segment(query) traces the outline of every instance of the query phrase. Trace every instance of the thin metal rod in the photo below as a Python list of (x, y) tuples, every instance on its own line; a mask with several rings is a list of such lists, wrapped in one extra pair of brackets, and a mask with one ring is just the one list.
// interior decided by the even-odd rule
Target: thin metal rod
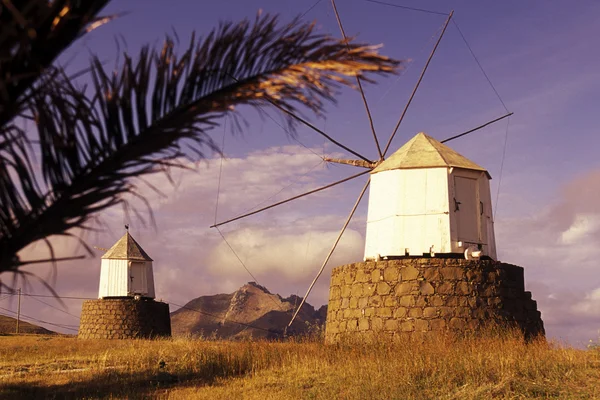
[(437, 49), (440, 42), (443, 37), (449, 23), (453, 15), (453, 11), (451, 11), (446, 20), (441, 33), (434, 47), (431, 52), (425, 65), (413, 90), (393, 131), (389, 139), (383, 152), (384, 158), (389, 148), (392, 141), (397, 132), (416, 93), (424, 76), (429, 65)]
[(334, 139), (323, 131), (318, 128), (309, 122), (282, 107), (268, 99), (265, 99), (271, 104), (282, 111), (298, 121), (312, 129), (323, 136), (331, 142), (339, 147), (360, 158), (366, 161), (371, 162), (371, 160), (342, 144)]
[(370, 180), (368, 180), (362, 190), (350, 213), (337, 238), (322, 265), (316, 276), (313, 280), (302, 300), (291, 319), (287, 327), (291, 326), (302, 307), (317, 281), (321, 275), (337, 246), (346, 229), (363, 197), (369, 185)]
[(277, 206), (300, 198), (309, 195), (329, 188), (348, 181), (356, 178), (371, 172), (370, 169), (357, 174), (316, 189), (310, 191), (273, 204), (267, 206), (255, 211), (248, 213), (242, 215), (210, 226), (210, 228), (214, 228), (246, 217), (252, 215), (259, 213), (266, 210)]
[[(378, 153), (380, 160), (383, 160), (383, 155), (377, 136), (374, 126), (373, 120), (363, 88), (361, 82), (360, 78), (356, 75), (356, 80), (367, 114), (369, 121), (371, 129)], [(344, 30), (335, 2), (335, 0), (330, 0), (343, 38), (346, 43), (347, 48), (349, 49), (347, 37)]]
[(459, 138), (473, 132), (483, 128), (489, 125), (499, 121), (513, 115), (515, 113), (511, 112), (509, 113), (504, 115), (491, 121), (467, 131), (457, 135), (453, 136), (442, 141), (441, 142), (441, 143), (445, 143), (452, 140)]

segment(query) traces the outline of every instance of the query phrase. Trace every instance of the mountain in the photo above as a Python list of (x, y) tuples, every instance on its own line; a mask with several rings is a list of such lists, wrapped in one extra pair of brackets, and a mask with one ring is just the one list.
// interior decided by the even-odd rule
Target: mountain
[[(44, 328), (21, 320), (19, 323), (19, 333), (34, 334), (55, 334), (57, 333)], [(16, 319), (8, 316), (0, 315), (0, 334), (15, 333), (16, 325)]]
[[(196, 336), (213, 337), (222, 339), (265, 338), (279, 338), (292, 317), (293, 312), (300, 303), (302, 298), (294, 295), (286, 298), (271, 293), (264, 287), (254, 282), (249, 282), (233, 293), (198, 297), (171, 314), (172, 336)], [(326, 316), (327, 307), (323, 306), (317, 310), (309, 304), (305, 303), (291, 328), (286, 331), (291, 335), (305, 334), (324, 327)]]

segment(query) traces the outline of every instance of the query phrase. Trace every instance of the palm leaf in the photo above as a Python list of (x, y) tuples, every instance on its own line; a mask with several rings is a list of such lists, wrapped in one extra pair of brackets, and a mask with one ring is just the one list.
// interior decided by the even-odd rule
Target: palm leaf
[[(373, 75), (397, 72), (401, 63), (378, 54), (375, 47), (338, 40), (314, 32), (314, 25), (300, 23), (298, 19), (287, 25), (279, 25), (276, 16), (257, 16), (253, 23), (247, 20), (238, 24), (223, 23), (200, 41), (193, 36), (187, 48), (178, 57), (174, 40), (168, 37), (159, 52), (145, 46), (134, 59), (126, 54), (118, 71), (107, 72), (97, 58), (92, 60), (90, 88), (81, 88), (63, 73), (41, 79), (27, 102), (24, 117), (34, 120), (39, 138), (40, 174), (27, 161), (32, 153), (25, 147), (10, 156), (10, 162), (0, 163), (0, 185), (14, 195), (0, 196), (0, 208), (8, 210), (0, 215), (0, 271), (16, 270), (21, 263), (15, 255), (29, 244), (52, 235), (60, 235), (75, 227), (88, 228), (87, 222), (100, 211), (124, 201), (124, 194), (136, 194), (134, 179), (173, 166), (181, 166), (185, 158), (203, 158), (206, 151), (220, 151), (208, 133), (226, 115), (236, 115), (236, 106), (249, 105), (258, 110), (267, 101), (294, 114), (304, 109), (316, 114), (322, 113), (325, 101), (333, 101), (336, 89), (343, 85), (351, 86), (351, 78), (358, 76), (370, 82)], [(292, 128), (295, 120), (288, 118), (288, 123)]]
[(110, 17), (97, 17), (98, 13), (110, 0), (1, 0), (0, 5), (0, 133), (4, 132), (2, 128), (18, 114), (24, 99), (35, 81), (50, 68), (57, 57), (78, 38), (91, 29), (109, 20)]

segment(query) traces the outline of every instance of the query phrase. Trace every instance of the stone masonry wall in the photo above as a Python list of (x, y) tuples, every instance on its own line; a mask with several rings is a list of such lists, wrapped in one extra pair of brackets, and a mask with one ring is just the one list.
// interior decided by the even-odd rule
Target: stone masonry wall
[(398, 332), (428, 334), (446, 330), (455, 331), (474, 331), (490, 321), (502, 324), (509, 322), (521, 328), (527, 337), (544, 333), (543, 323), (535, 301), (531, 297), (531, 293), (525, 291), (524, 284), (523, 267), (494, 261), (434, 258), (407, 258), (405, 259), (354, 263), (334, 268), (332, 272), (326, 329), (326, 342), (335, 342), (344, 336), (355, 336), (370, 332), (386, 332), (393, 335)]
[(168, 304), (150, 299), (118, 298), (109, 298), (107, 299), (90, 300), (84, 301), (81, 316), (78, 337), (84, 339), (122, 339), (164, 337), (171, 337), (171, 324)]

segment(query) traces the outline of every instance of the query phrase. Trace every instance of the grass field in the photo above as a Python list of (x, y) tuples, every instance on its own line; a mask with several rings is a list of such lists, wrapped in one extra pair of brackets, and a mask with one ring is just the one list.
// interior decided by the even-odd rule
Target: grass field
[(442, 337), (425, 341), (411, 340), (399, 341), (377, 340), (371, 344), (353, 344), (327, 345), (314, 341), (276, 343), (270, 342), (221, 342), (181, 339), (152, 341), (146, 340), (82, 340), (66, 337), (36, 336), (0, 336), (0, 398), (158, 398), (181, 399), (415, 399), (562, 398), (600, 399), (600, 349), (579, 350), (541, 341), (526, 344), (516, 335), (506, 333), (477, 338)]

